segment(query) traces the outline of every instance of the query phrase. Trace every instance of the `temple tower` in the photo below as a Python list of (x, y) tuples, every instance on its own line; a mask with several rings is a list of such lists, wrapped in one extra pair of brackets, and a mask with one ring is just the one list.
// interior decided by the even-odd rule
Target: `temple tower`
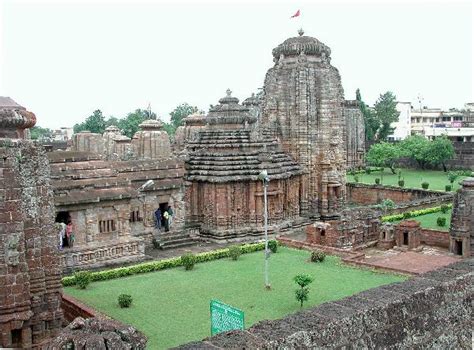
[(470, 177), (463, 180), (461, 184), (462, 188), (458, 190), (455, 196), (454, 201), (451, 221), (450, 234), (450, 251), (454, 254), (466, 257), (470, 257), (474, 256), (474, 178)]
[(154, 120), (150, 119), (145, 121), (139, 125), (141, 131), (136, 132), (131, 143), (134, 145), (135, 153), (138, 159), (150, 159), (167, 158), (171, 156), (171, 147), (169, 137), (166, 131), (163, 130), (163, 123), (159, 120)]
[(308, 172), (303, 182), (304, 186), (300, 191), (301, 214), (313, 218), (336, 218), (344, 203), (345, 190), (346, 149), (344, 139), (344, 131), (345, 123), (343, 111), (344, 98), (339, 71), (330, 64), (330, 48), (315, 38), (307, 36), (300, 29), (299, 36), (288, 39), (273, 50), (273, 54), (275, 65), (267, 72), (265, 80), (263, 110), (261, 125), (272, 135), (279, 138), (284, 151), (290, 153), (296, 161), (304, 166)]
[(61, 327), (63, 313), (60, 307), (61, 297), (61, 267), (58, 252), (58, 233), (54, 226), (54, 205), (53, 194), (50, 184), (50, 168), (44, 150), (32, 141), (23, 139), (28, 128), (33, 127), (36, 121), (35, 115), (8, 98), (0, 97), (0, 283), (0, 348), (40, 348), (47, 343), (49, 339), (57, 334)]

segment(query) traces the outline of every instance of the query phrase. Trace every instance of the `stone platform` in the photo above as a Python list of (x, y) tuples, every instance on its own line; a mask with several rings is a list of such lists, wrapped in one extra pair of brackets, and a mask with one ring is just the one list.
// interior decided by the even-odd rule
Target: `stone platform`
[(133, 237), (118, 238), (120, 239), (104, 242), (93, 242), (79, 247), (67, 248), (61, 251), (61, 264), (65, 273), (69, 273), (74, 270), (103, 268), (112, 265), (118, 265), (139, 262), (146, 259), (145, 250), (145, 243), (142, 239)]

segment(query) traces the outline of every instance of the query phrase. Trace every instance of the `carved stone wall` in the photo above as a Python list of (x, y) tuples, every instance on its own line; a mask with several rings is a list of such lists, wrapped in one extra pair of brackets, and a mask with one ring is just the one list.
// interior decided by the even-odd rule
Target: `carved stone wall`
[[(53, 195), (50, 183), (49, 165), (43, 149), (35, 146), (33, 142), (24, 140), (4, 138), (0, 137), (0, 347), (35, 347), (45, 343), (60, 330), (63, 315), (60, 306), (61, 297), (60, 270), (56, 231), (54, 229), (54, 218)], [(9, 121), (0, 104), (0, 123), (4, 129), (14, 130), (19, 126)], [(22, 133), (9, 133), (14, 136)], [(27, 125), (21, 122), (22, 126)]]
[(465, 257), (474, 256), (474, 178), (467, 178), (462, 181), (462, 188), (458, 190), (455, 196), (452, 214), (450, 233), (450, 251), (455, 254)]
[(360, 110), (358, 100), (346, 100), (343, 105), (344, 107), (343, 111), (345, 119), (345, 139), (347, 159), (347, 167), (350, 169), (358, 169), (365, 166), (365, 126), (363, 116)]
[(93, 133), (87, 131), (83, 131), (73, 135), (73, 143), (72, 150), (79, 152), (89, 152), (101, 155), (105, 153), (104, 140), (101, 134)]
[(275, 65), (267, 72), (264, 87), (264, 97), (261, 127), (267, 129), (271, 135), (279, 138), (284, 151), (289, 153), (300, 164), (305, 167), (308, 173), (304, 175), (302, 195), (300, 199), (302, 214), (315, 218), (321, 216), (329, 219), (337, 216), (344, 203), (345, 193), (346, 148), (344, 137), (345, 119), (343, 111), (344, 96), (339, 73), (330, 63), (330, 49), (318, 40), (301, 34), (299, 37), (290, 38), (273, 50)]
[(169, 137), (166, 131), (162, 130), (163, 124), (158, 120), (148, 120), (139, 125), (141, 130), (136, 133), (132, 142), (137, 159), (148, 159), (169, 158), (172, 152)]

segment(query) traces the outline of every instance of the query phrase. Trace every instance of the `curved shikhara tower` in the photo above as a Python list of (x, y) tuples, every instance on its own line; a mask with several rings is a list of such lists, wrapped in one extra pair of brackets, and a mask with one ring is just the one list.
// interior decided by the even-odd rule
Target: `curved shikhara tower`
[(300, 30), (300, 36), (287, 39), (273, 50), (275, 65), (267, 72), (264, 87), (264, 97), (261, 127), (267, 132), (279, 139), (284, 150), (292, 155), (296, 161), (306, 168), (307, 174), (303, 177), (300, 187), (300, 199), (301, 215), (313, 218), (329, 219), (337, 216), (344, 203), (345, 193), (345, 181), (346, 151), (344, 141), (345, 132), (343, 88), (338, 70), (330, 64), (330, 48), (315, 38), (305, 36)]

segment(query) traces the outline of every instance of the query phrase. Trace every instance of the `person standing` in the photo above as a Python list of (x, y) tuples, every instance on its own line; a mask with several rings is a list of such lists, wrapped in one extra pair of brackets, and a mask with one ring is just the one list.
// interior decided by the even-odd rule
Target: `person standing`
[(73, 247), (74, 241), (74, 237), (72, 221), (69, 220), (66, 227), (66, 237), (67, 245), (71, 248)]
[(162, 225), (162, 214), (160, 208), (156, 208), (158, 209), (155, 212), (155, 228), (156, 228), (160, 231), (161, 231)]
[(171, 206), (168, 206), (167, 213), (168, 211), (169, 216), (168, 220), (169, 222), (169, 226), (171, 226), (173, 220), (173, 216), (174, 214), (173, 210)]
[(163, 214), (164, 223), (165, 227), (165, 232), (168, 232), (169, 230), (169, 218), (170, 216), (167, 210), (165, 210)]

